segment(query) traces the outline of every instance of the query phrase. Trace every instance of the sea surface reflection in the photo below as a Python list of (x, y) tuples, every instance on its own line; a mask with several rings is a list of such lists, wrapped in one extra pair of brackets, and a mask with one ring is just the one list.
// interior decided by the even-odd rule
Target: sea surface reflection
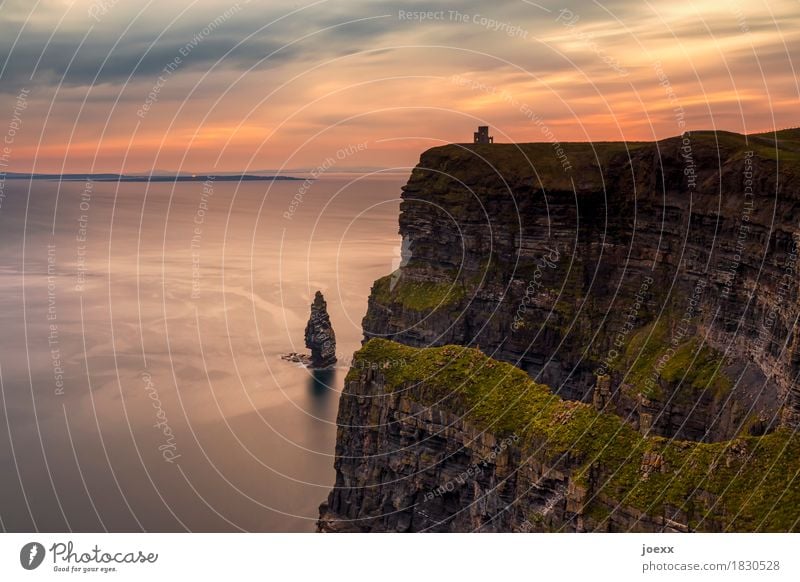
[(315, 372), (280, 359), (282, 352), (303, 351), (303, 331), (314, 291), (323, 290), (338, 340), (337, 351), (346, 365), (361, 342), (360, 325), (372, 281), (392, 271), (400, 250), (396, 223), (403, 175), (355, 176), (329, 175), (314, 183), (290, 217), (285, 214), (302, 182), (193, 183), (8, 182), (0, 211), (0, 372), (3, 414), (0, 418), (0, 521), (9, 531), (313, 531), (318, 507), (332, 485), (336, 410), (346, 368)]

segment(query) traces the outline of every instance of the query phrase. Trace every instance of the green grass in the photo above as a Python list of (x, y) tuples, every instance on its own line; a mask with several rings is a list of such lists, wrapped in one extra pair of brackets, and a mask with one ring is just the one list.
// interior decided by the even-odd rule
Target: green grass
[(682, 382), (697, 390), (711, 390), (716, 396), (725, 396), (731, 389), (734, 383), (723, 371), (724, 364), (722, 354), (716, 350), (707, 346), (699, 347), (701, 342), (694, 337), (680, 346), (672, 357), (661, 371), (661, 377), (671, 383)]
[[(558, 463), (567, 459), (577, 483), (586, 486), (591, 468), (597, 493), (657, 516), (671, 507), (682, 507), (690, 513), (690, 527), (695, 527), (707, 515), (714, 521), (705, 521), (706, 528), (729, 528), (739, 531), (787, 531), (798, 528), (796, 521), (800, 515), (800, 479), (792, 481), (800, 469), (800, 438), (784, 429), (763, 437), (742, 437), (726, 443), (704, 443), (671, 441), (658, 437), (644, 437), (614, 415), (599, 413), (587, 404), (561, 400), (545, 386), (536, 383), (516, 367), (489, 358), (479, 351), (458, 346), (417, 349), (381, 339), (371, 339), (356, 355), (356, 361), (378, 364), (385, 379), (385, 391), (404, 390), (407, 396), (425, 405), (442, 407), (501, 437), (514, 433), (520, 437), (520, 445), (543, 462)], [(645, 452), (662, 458), (665, 470), (652, 472), (645, 479), (642, 468)], [(355, 365), (347, 380), (356, 380), (361, 370)], [(403, 366), (382, 365), (388, 362), (405, 362)]]
[[(774, 159), (779, 156), (782, 163), (797, 163), (800, 159), (800, 128), (793, 128), (780, 130), (776, 132), (769, 132), (748, 136), (750, 143), (754, 145), (753, 149), (763, 157), (770, 159)], [(778, 143), (778, 147), (776, 152), (775, 144), (776, 138)]]
[(669, 319), (663, 318), (656, 323), (645, 326), (633, 334), (623, 357), (615, 366), (616, 371), (627, 375), (626, 382), (633, 385), (639, 393), (652, 400), (663, 396), (660, 386), (656, 383), (649, 382), (662, 358), (664, 363), (659, 372), (659, 378), (674, 384), (681, 383), (681, 394), (692, 396), (697, 392), (708, 389), (717, 397), (727, 395), (734, 383), (724, 372), (723, 357), (721, 353), (706, 345), (700, 347), (701, 341), (692, 336), (673, 347), (674, 351), (669, 355), (672, 339)]
[(624, 357), (615, 365), (615, 369), (622, 373), (627, 373), (626, 382), (633, 385), (640, 393), (649, 398), (654, 399), (662, 396), (660, 389), (657, 385), (650, 387), (647, 381), (651, 374), (668, 341), (668, 326), (661, 320), (659, 323), (644, 327), (633, 334), (627, 346)]
[(384, 305), (398, 303), (408, 309), (420, 312), (430, 311), (439, 308), (454, 306), (461, 302), (465, 294), (463, 286), (457, 282), (437, 283), (439, 282), (415, 281), (401, 277), (397, 280), (395, 286), (391, 287), (392, 274), (376, 280), (372, 289), (372, 295), (375, 300)]

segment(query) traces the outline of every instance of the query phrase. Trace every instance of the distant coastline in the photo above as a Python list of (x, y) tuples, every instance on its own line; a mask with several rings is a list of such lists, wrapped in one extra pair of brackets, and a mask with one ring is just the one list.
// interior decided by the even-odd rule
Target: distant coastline
[(55, 174), (33, 173), (5, 173), (3, 178), (11, 180), (36, 180), (69, 181), (123, 182), (204, 182), (209, 180), (222, 182), (243, 181), (268, 181), (285, 180), (292, 181), (305, 180), (305, 178), (286, 176), (265, 176), (253, 174), (225, 174), (157, 175), (132, 175), (103, 173), (99, 174)]

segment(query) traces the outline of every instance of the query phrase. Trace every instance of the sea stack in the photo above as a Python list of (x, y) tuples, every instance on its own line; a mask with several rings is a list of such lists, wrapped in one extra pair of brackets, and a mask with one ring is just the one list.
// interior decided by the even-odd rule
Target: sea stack
[(327, 304), (321, 292), (317, 291), (311, 307), (311, 314), (305, 330), (305, 346), (311, 350), (311, 368), (325, 368), (333, 365), (336, 361), (336, 347), (335, 334), (327, 310)]

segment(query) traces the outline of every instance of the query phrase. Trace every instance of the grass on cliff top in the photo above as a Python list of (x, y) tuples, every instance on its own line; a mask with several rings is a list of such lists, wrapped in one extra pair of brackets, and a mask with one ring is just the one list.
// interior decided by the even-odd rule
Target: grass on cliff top
[[(800, 158), (800, 128), (792, 128), (771, 132), (767, 132), (748, 136), (749, 140), (758, 145), (762, 146), (758, 151), (768, 158), (773, 159), (778, 155), (783, 162), (797, 162)], [(776, 140), (777, 142), (777, 148), (778, 152), (776, 152)]]
[[(433, 148), (423, 154), (422, 166), (437, 167), (436, 163), (429, 163), (425, 157), (443, 156), (451, 163), (468, 162), (467, 170), (462, 166), (463, 178), (470, 182), (470, 177), (479, 178), (487, 175), (487, 166), (475, 157), (483, 158), (491, 167), (490, 175), (496, 173), (512, 181), (519, 174), (530, 175), (534, 169), (542, 184), (549, 190), (573, 191), (572, 177), (578, 190), (600, 190), (604, 183), (602, 173), (615, 156), (647, 146), (649, 142), (567, 142), (559, 144), (558, 150), (552, 143), (536, 142), (532, 143), (465, 144), (450, 144)], [(429, 172), (416, 168), (411, 179), (439, 180), (449, 184), (450, 178), (442, 173), (433, 179)]]
[[(587, 483), (590, 470), (599, 484), (596, 491), (625, 505), (636, 507), (652, 515), (669, 514), (669, 508), (681, 507), (691, 514), (690, 527), (727, 528), (737, 531), (796, 531), (800, 512), (800, 452), (800, 438), (784, 429), (763, 437), (743, 437), (728, 442), (710, 444), (667, 440), (659, 437), (644, 437), (616, 416), (597, 412), (587, 404), (561, 400), (543, 385), (533, 382), (521, 369), (489, 358), (477, 350), (456, 346), (418, 349), (375, 337), (358, 350), (348, 381), (357, 379), (362, 369), (375, 365), (384, 376), (386, 391), (407, 390), (406, 395), (422, 404), (443, 406), (479, 427), (500, 436), (516, 434), (527, 451), (550, 463), (566, 456), (580, 467), (577, 475), (579, 482)], [(653, 458), (659, 459), (660, 469), (645, 471)], [(714, 526), (703, 520), (708, 514), (714, 518)]]
[[(486, 166), (475, 158), (476, 154), (485, 159), (501, 176), (512, 177), (521, 172), (529, 174), (534, 167), (542, 183), (549, 190), (572, 191), (572, 176), (578, 190), (599, 190), (604, 186), (600, 168), (606, 169), (612, 159), (644, 147), (651, 147), (656, 142), (565, 142), (558, 144), (560, 151), (553, 144), (544, 142), (526, 143), (470, 144), (452, 144), (431, 148), (422, 156), (445, 156), (448, 160), (471, 162), (472, 170), (463, 175), (468, 178), (472, 174), (478, 176), (487, 174)], [(779, 160), (784, 164), (797, 164), (800, 160), (800, 128), (746, 135), (733, 132), (710, 130), (697, 130), (689, 133), (692, 145), (699, 152), (710, 152), (714, 156), (742, 156), (746, 150), (753, 150), (757, 156), (767, 160)], [(672, 136), (659, 141), (663, 143), (680, 141), (681, 136)], [(448, 181), (443, 173), (433, 179), (428, 175), (425, 179)], [(436, 164), (424, 163), (424, 167), (437, 167)], [(422, 176), (424, 171), (416, 169), (417, 175)], [(564, 163), (568, 163), (569, 169), (565, 169)]]
[(374, 300), (383, 305), (398, 303), (404, 307), (414, 311), (423, 312), (455, 305), (461, 302), (464, 296), (464, 287), (458, 282), (442, 282), (414, 281), (399, 277), (392, 288), (392, 282), (393, 274), (376, 280), (373, 285), (371, 294)]

